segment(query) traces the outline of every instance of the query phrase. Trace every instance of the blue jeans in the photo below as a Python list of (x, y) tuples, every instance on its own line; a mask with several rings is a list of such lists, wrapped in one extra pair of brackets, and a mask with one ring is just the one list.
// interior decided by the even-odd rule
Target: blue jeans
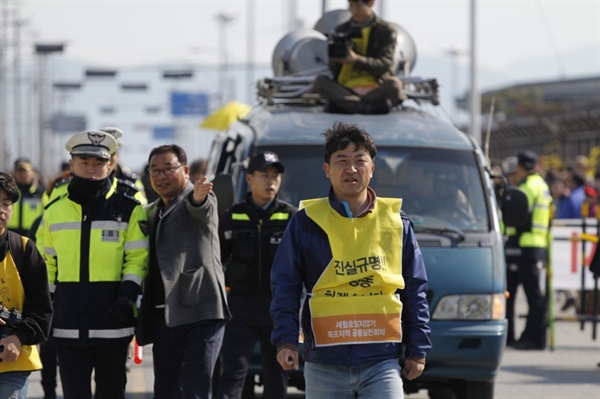
[(225, 322), (221, 320), (202, 322), (168, 328), (161, 319), (155, 319), (153, 352), (154, 384), (154, 399), (210, 399), (212, 395), (211, 389), (213, 373), (223, 339)]
[(396, 359), (368, 362), (356, 367), (329, 365), (310, 362), (305, 363), (304, 373), (306, 385), (306, 399), (329, 399), (333, 398), (340, 399), (403, 399), (404, 396), (400, 365)]
[(10, 372), (0, 373), (0, 399), (26, 399), (28, 387), (28, 377), (32, 374), (28, 371), (19, 371), (17, 372)]

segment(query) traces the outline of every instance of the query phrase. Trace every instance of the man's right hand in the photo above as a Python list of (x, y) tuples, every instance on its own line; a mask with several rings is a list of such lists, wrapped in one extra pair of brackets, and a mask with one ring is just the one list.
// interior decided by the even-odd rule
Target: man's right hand
[(281, 366), (285, 370), (293, 370), (291, 369), (298, 370), (299, 368), (299, 355), (297, 349), (296, 351), (288, 348), (282, 348), (277, 354), (277, 360)]

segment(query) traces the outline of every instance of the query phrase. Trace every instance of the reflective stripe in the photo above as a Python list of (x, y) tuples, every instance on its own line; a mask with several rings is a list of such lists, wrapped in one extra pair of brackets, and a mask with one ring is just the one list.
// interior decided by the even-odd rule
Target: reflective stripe
[(80, 230), (81, 228), (81, 223), (79, 222), (65, 222), (61, 223), (54, 223), (50, 225), (50, 231), (53, 232), (65, 230)]
[[(134, 327), (128, 327), (126, 328), (118, 329), (96, 330), (89, 330), (89, 338), (120, 338), (132, 336), (134, 333)], [(53, 328), (53, 337), (58, 338), (79, 339), (79, 330), (75, 329), (67, 329)]]
[(52, 332), (52, 336), (54, 337), (61, 338), (66, 338), (75, 339), (79, 338), (79, 330), (71, 329), (65, 329), (53, 328)]
[(134, 334), (134, 327), (129, 327), (127, 328), (118, 329), (102, 330), (89, 330), (89, 338), (119, 338), (131, 336)]
[(56, 256), (57, 254), (55, 248), (51, 247), (44, 247), (44, 253), (47, 255), (52, 256)]
[(100, 220), (98, 221), (92, 221), (91, 225), (93, 230), (94, 229), (103, 229), (122, 230), (126, 230), (128, 226), (128, 222), (122, 222), (110, 220)]
[(228, 230), (223, 233), (225, 239), (229, 240), (233, 238), (232, 230)]
[(147, 249), (148, 247), (148, 241), (146, 240), (136, 240), (132, 241), (129, 241), (124, 244), (124, 248), (126, 251), (136, 249)]
[(522, 250), (519, 248), (514, 248), (510, 247), (512, 248), (506, 248), (505, 250), (505, 254), (511, 256), (519, 256), (522, 254)]
[(275, 213), (274, 213), (270, 216), (270, 220), (288, 220), (290, 216), (289, 213), (277, 212)]
[(141, 286), (142, 282), (142, 277), (136, 275), (130, 274), (125, 274), (127, 275), (123, 276), (122, 282), (127, 281), (131, 281)]
[(231, 217), (233, 221), (234, 220), (250, 221), (250, 218), (248, 214), (242, 213), (232, 213)]
[(54, 293), (56, 289), (56, 285), (54, 284), (49, 284), (49, 291), (50, 293)]

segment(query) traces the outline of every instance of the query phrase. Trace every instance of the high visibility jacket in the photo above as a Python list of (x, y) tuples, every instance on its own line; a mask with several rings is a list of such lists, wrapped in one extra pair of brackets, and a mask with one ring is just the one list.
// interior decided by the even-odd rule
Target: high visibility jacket
[(42, 213), (43, 209), (42, 198), (44, 194), (44, 189), (35, 184), (30, 185), (19, 186), (20, 196), (19, 200), (13, 205), (13, 211), (11, 219), (8, 224), (7, 228), (23, 236), (27, 236), (29, 230), (34, 222)]
[(543, 177), (536, 173), (526, 177), (519, 187), (526, 195), (528, 199), (529, 209), (529, 219), (524, 225), (516, 228), (507, 228), (507, 234), (509, 239), (508, 243), (508, 247), (533, 248), (547, 250), (548, 246), (548, 233), (550, 224), (552, 200), (548, 186)]
[(54, 303), (53, 336), (55, 341), (85, 347), (107, 339), (131, 339), (134, 329), (133, 309), (128, 320), (118, 324), (111, 316), (109, 311), (121, 294), (119, 290), (123, 282), (133, 282), (139, 286), (147, 273), (148, 254), (147, 221), (145, 212), (138, 201), (117, 191), (113, 184), (103, 197), (91, 199), (84, 207), (64, 195), (50, 203), (44, 211), (43, 234), (44, 255), (48, 271), (50, 288), (54, 293)]
[(267, 210), (259, 209), (252, 203), (251, 194), (247, 194), (245, 201), (235, 204), (221, 215), (219, 219), (219, 224), (221, 251), (221, 257), (225, 272), (226, 282), (232, 293), (262, 293), (270, 296), (270, 276), (272, 262), (284, 231), (293, 214), (297, 213), (297, 208), (285, 202), (275, 199)]

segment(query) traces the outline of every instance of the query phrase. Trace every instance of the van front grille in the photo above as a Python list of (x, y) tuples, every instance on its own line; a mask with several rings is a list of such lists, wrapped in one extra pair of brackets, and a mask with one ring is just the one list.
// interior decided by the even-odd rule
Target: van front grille
[(464, 339), (459, 343), (458, 348), (461, 349), (476, 349), (480, 347), (481, 345), (481, 339), (477, 338), (466, 338), (468, 339)]

